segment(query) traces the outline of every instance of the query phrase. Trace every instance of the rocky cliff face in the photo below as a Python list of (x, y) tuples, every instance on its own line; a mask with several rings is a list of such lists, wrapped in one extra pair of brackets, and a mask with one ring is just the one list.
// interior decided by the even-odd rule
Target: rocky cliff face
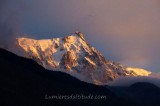
[(102, 85), (100, 84), (105, 84), (113, 80), (118, 77), (133, 76), (137, 76), (137, 74), (133, 71), (127, 71), (125, 67), (123, 65), (112, 62), (108, 60), (98, 51), (93, 47), (89, 45), (87, 41), (84, 38), (83, 34), (78, 32), (74, 35), (72, 35), (62, 38), (58, 38), (42, 40), (37, 40), (26, 38), (18, 38), (17, 41), (17, 45), (23, 50), (25, 54), (24, 56), (28, 58), (30, 58), (34, 60), (44, 67), (51, 70), (57, 70), (65, 72), (83, 81), (95, 84)]

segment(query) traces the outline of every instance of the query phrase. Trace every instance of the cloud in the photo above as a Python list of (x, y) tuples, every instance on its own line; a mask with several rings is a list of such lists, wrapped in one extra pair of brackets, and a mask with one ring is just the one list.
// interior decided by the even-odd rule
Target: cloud
[[(108, 58), (111, 60), (119, 62), (124, 64), (124, 65), (137, 67), (144, 68), (151, 71), (155, 71), (160, 69), (159, 63), (160, 57), (160, 50), (158, 49), (160, 44), (159, 40), (160, 38), (160, 20), (159, 22), (160, 16), (159, 9), (160, 11), (160, 5), (159, 0), (139, 0), (141, 1), (133, 0), (78, 0), (66, 0), (68, 1), (60, 0), (24, 0), (24, 2), (30, 7), (30, 11), (23, 14), (23, 17), (18, 16), (24, 12), (20, 13), (22, 6), (17, 2), (15, 3), (17, 8), (16, 11), (12, 6), (11, 0), (7, 0), (11, 5), (6, 6), (4, 0), (0, 0), (3, 1), (3, 6), (7, 12), (2, 12), (0, 7), (2, 13), (9, 13), (5, 15), (7, 20), (3, 21), (0, 18), (0, 27), (6, 26), (2, 28), (7, 29), (0, 31), (1, 33), (5, 33), (5, 36), (9, 35), (7, 38), (12, 37), (11, 35), (15, 36), (16, 30), (20, 30), (19, 32), (27, 34), (32, 34), (39, 39), (42, 38), (50, 38), (69, 35), (73, 33), (78, 30), (84, 33), (85, 36), (88, 41), (99, 50)], [(2, 44), (6, 43), (1, 40)], [(14, 21), (7, 21), (9, 20), (14, 20)], [(3, 34), (0, 35), (4, 37)], [(20, 28), (17, 27), (20, 26)]]
[(74, 31), (79, 30), (83, 32), (90, 43), (98, 49), (107, 57), (112, 60), (117, 61), (124, 64), (128, 66), (134, 66), (148, 69), (149, 70), (158, 70), (159, 66), (157, 63), (160, 58), (159, 53), (160, 55), (160, 50), (157, 49), (160, 44), (158, 39), (160, 39), (160, 29), (159, 31), (160, 23), (160, 15), (159, 11), (160, 9), (157, 0), (143, 0), (139, 1), (133, 0), (128, 1), (128, 0), (77, 0), (61, 1), (63, 0), (38, 0), (33, 2), (32, 0), (27, 0), (28, 4), (32, 7), (32, 11), (26, 16), (27, 18), (24, 22), (25, 33), (31, 33), (37, 35), (38, 38), (56, 37), (64, 35), (68, 35), (74, 33)]
[(148, 77), (160, 79), (160, 73), (153, 73)]
[(3, 48), (8, 49), (12, 49), (15, 42), (15, 38), (17, 37), (20, 32), (20, 19), (23, 9), (24, 11), (24, 6), (22, 2), (18, 0), (1, 0), (0, 3), (0, 47)]
[(152, 83), (160, 87), (160, 73), (152, 73), (150, 76), (146, 77), (141, 77), (143, 76), (139, 77), (133, 77), (127, 76), (129, 77), (118, 78), (114, 81), (109, 83), (108, 85), (113, 86), (129, 86), (137, 82), (145, 82)]

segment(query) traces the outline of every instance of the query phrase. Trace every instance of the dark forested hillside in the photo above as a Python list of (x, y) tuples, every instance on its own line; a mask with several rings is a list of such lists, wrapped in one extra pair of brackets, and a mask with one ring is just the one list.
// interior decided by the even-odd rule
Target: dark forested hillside
[[(32, 60), (20, 57), (14, 54), (2, 49), (0, 49), (0, 95), (1, 97), (0, 102), (0, 106), (12, 106), (10, 105), (17, 106), (19, 105), (23, 106), (25, 105), (30, 106), (34, 105), (35, 106), (56, 106), (56, 105), (60, 106), (75, 105), (73, 106), (81, 105), (79, 106), (86, 105), (100, 105), (98, 106), (104, 105), (108, 106), (109, 105), (113, 106), (116, 105), (129, 105), (134, 104), (130, 102), (120, 98), (113, 93), (105, 87), (93, 85), (91, 84), (85, 83), (74, 78), (64, 73), (50, 71), (45, 69)], [(51, 97), (55, 95), (92, 95), (94, 96), (99, 95), (106, 96), (106, 98), (100, 99), (68, 99), (70, 100), (62, 99), (58, 99), (48, 98)]]

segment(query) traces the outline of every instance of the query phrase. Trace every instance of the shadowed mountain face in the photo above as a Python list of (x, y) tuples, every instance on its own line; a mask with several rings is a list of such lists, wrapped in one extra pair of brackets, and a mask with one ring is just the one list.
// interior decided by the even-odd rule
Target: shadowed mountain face
[[(60, 105), (58, 106), (75, 105), (73, 106), (81, 105), (79, 106), (86, 105), (100, 105), (98, 106), (104, 105), (108, 106), (121, 105), (125, 106), (131, 105), (136, 106), (132, 102), (122, 99), (117, 96), (105, 87), (99, 86), (94, 85), (83, 82), (80, 81), (75, 78), (74, 78), (69, 75), (59, 72), (55, 72), (47, 70), (42, 67), (32, 60), (27, 59), (25, 58), (19, 57), (9, 52), (2, 49), (0, 49), (0, 95), (1, 93), (0, 106), (6, 105), (5, 106), (15, 105), (20, 106), (28, 105), (29, 106), (35, 105), (34, 106), (53, 106)], [(55, 96), (59, 95), (94, 95), (92, 96), (101, 95), (106, 96), (106, 98), (94, 100), (90, 99), (86, 100), (78, 99), (71, 100), (53, 99), (49, 97)]]
[(137, 83), (136, 83), (130, 86), (127, 90), (127, 91), (129, 95), (130, 93), (131, 99), (133, 99), (138, 102), (142, 103), (146, 105), (150, 104), (154, 106), (159, 105), (160, 105), (160, 88), (153, 84), (144, 82), (139, 82)]
[(145, 82), (138, 82), (128, 87), (111, 87), (110, 90), (121, 97), (122, 98), (134, 101), (135, 102), (140, 105), (147, 106), (159, 106), (160, 104), (160, 88), (153, 84)]
[[(106, 86), (108, 87), (98, 86), (94, 85), (83, 82), (76, 79), (67, 74), (61, 72), (51, 71), (45, 69), (32, 60), (20, 57), (17, 56), (5, 50), (0, 49), (0, 85), (0, 95), (1, 93), (0, 106), (6, 105), (5, 106), (15, 105), (20, 106), (25, 105), (30, 106), (34, 105), (35, 106), (62, 106), (68, 106), (66, 105), (74, 106), (91, 105), (98, 106), (96, 105), (103, 106), (130, 106), (143, 106), (141, 105), (150, 106), (159, 106), (160, 102), (160, 88), (152, 84), (148, 83), (136, 83), (129, 87), (112, 87)], [(66, 96), (75, 95), (82, 95), (86, 96), (91, 95), (95, 97), (97, 94), (106, 98), (98, 99), (56, 99), (52, 97), (60, 95), (68, 95)]]

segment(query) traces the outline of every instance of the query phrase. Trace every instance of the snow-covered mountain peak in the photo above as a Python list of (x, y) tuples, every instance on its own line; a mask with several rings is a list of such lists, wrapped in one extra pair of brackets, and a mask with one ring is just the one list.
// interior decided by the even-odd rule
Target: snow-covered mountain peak
[[(61, 38), (48, 39), (42, 40), (37, 40), (26, 38), (18, 38), (17, 41), (19, 46), (26, 52), (27, 56), (28, 57), (32, 58), (32, 57), (36, 58), (42, 62), (46, 69), (47, 67), (48, 69), (48, 65), (51, 65), (52, 67), (53, 68), (58, 67), (64, 54), (66, 53), (71, 56), (72, 59), (76, 59), (79, 54), (82, 55), (83, 55), (83, 51), (87, 52), (87, 53), (91, 54), (91, 52), (90, 48), (84, 38), (79, 37), (81, 36), (75, 35), (71, 35), (69, 36), (68, 36)], [(53, 58), (49, 61), (49, 57)], [(47, 62), (46, 60), (47, 58)]]
[(141, 76), (148, 76), (153, 72), (148, 71), (144, 69), (138, 68), (129, 67), (125, 69), (127, 69), (127, 71), (131, 72), (132, 71), (138, 75)]
[(98, 51), (93, 47), (88, 44), (83, 35), (81, 32), (76, 32), (75, 35), (72, 35), (61, 38), (48, 39), (42, 40), (37, 40), (26, 38), (17, 38), (17, 46), (21, 48), (25, 55), (24, 56), (28, 58), (30, 58), (34, 60), (44, 67), (51, 70), (62, 71), (68, 73), (81, 80), (87, 82), (102, 85), (100, 84), (105, 84), (113, 80), (118, 77), (131, 76), (137, 76), (138, 74), (133, 71), (129, 71), (122, 65), (108, 60)]
[(28, 48), (37, 47), (41, 47), (39, 48), (43, 51), (47, 51), (45, 50), (49, 48), (47, 47), (52, 47), (50, 48), (54, 51), (52, 52), (57, 52), (54, 50), (59, 50), (60, 48), (60, 51), (64, 50), (68, 51), (71, 50), (75, 50), (76, 52), (80, 52), (79, 48), (81, 47), (79, 46), (82, 46), (86, 48), (87, 48), (87, 43), (79, 37), (75, 35), (70, 35), (72, 36), (67, 36), (63, 38), (46, 39), (44, 40), (37, 40), (26, 38), (19, 38), (17, 39), (19, 46), (24, 47), (22, 48), (26, 50), (26, 51), (30, 49)]

